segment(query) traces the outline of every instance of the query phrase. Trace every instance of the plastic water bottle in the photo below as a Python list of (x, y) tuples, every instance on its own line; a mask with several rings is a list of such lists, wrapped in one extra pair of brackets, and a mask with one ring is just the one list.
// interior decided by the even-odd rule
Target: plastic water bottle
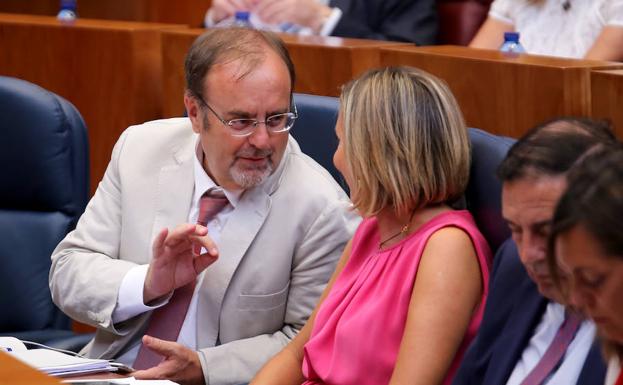
[(250, 21), (250, 12), (246, 11), (238, 11), (235, 13), (235, 17), (232, 26), (236, 27), (247, 28), (253, 28), (253, 27)]
[(250, 20), (250, 12), (246, 11), (236, 11), (234, 18), (225, 19), (214, 25), (215, 28), (227, 28), (231, 27), (248, 28), (254, 28), (254, 27)]
[(60, 10), (57, 15), (57, 19), (65, 23), (72, 23), (76, 20), (77, 16), (76, 10), (77, 2), (76, 0), (61, 0), (60, 5)]
[(521, 53), (526, 53), (524, 48), (519, 41), (520, 34), (517, 32), (504, 32), (504, 43), (500, 46), (500, 51), (512, 56), (515, 56)]

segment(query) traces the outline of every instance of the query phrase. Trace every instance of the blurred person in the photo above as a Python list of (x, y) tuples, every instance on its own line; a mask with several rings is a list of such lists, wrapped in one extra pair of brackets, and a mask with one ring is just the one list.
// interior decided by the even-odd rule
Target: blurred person
[(546, 259), (547, 239), (555, 205), (566, 187), (566, 173), (579, 158), (599, 144), (616, 141), (608, 126), (598, 122), (576, 118), (559, 118), (533, 128), (513, 145), (498, 169), (498, 175), (502, 182), (502, 213), (510, 228), (512, 237), (503, 244), (495, 255), (489, 294), (482, 324), (473, 344), (469, 348), (454, 381), (454, 385), (546, 384), (550, 385), (589, 384), (602, 385), (605, 369), (598, 346), (593, 343), (595, 332), (594, 324), (575, 313), (566, 311), (564, 298), (560, 295), (548, 271)]
[(464, 350), (479, 326), (487, 291), (490, 251), (487, 243), (478, 230), (469, 212), (450, 208), (450, 203), (463, 195), (469, 176), (470, 143), (461, 112), (448, 87), (438, 78), (415, 68), (398, 67), (370, 71), (344, 88), (336, 128), (339, 144), (334, 156), (334, 163), (349, 185), (354, 208), (365, 218), (345, 251), (311, 318), (296, 338), (264, 367), (253, 381), (251, 385), (270, 384), (426, 384), (449, 383)]
[(623, 384), (623, 375), (619, 374), (623, 355), (623, 271), (623, 220), (621, 216), (623, 212), (623, 147), (618, 143), (616, 146), (605, 146), (589, 155), (570, 172), (568, 180), (568, 188), (559, 201), (553, 218), (550, 245), (552, 249), (549, 256), (551, 273), (562, 277), (562, 288), (571, 305), (588, 315), (597, 325), (598, 333), (604, 341), (609, 363), (606, 385)]
[(488, 17), (469, 45), (474, 48), (498, 49), (503, 42), (504, 32), (516, 31), (520, 33), (520, 42), (529, 54), (600, 60), (623, 61), (623, 0), (495, 0), (491, 5)]
[(76, 228), (58, 246), (51, 259), (50, 286), (54, 302), (72, 318), (97, 328), (95, 337), (82, 351), (87, 357), (113, 359), (135, 366), (135, 378), (166, 378), (182, 384), (237, 384), (248, 381), (270, 357), (282, 349), (304, 325), (335, 267), (336, 262), (359, 222), (345, 193), (323, 168), (303, 153), (288, 132), (297, 116), (292, 97), (295, 70), (282, 41), (270, 33), (246, 29), (209, 30), (193, 43), (185, 62), (187, 88), (183, 99), (189, 117), (153, 121), (126, 129), (117, 143), (103, 179)]
[(250, 11), (251, 21), (256, 27), (277, 32), (286, 32), (306, 35), (337, 36), (342, 37), (411, 42), (421, 45), (435, 44), (437, 30), (437, 18), (435, 0), (214, 0), (206, 15), (205, 26), (211, 27), (228, 18), (233, 18), (236, 11)]

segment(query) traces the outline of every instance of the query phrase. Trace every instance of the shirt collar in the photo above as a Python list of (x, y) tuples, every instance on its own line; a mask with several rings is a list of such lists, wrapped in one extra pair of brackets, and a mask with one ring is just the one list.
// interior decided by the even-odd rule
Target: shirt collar
[[(193, 196), (193, 202), (198, 202), (202, 195), (210, 188), (219, 187), (206, 172), (202, 166), (203, 152), (200, 144), (200, 140), (198, 138), (195, 150), (195, 155), (193, 162), (195, 186)], [(226, 197), (233, 208), (235, 208), (244, 190), (235, 190), (233, 191), (222, 189)]]

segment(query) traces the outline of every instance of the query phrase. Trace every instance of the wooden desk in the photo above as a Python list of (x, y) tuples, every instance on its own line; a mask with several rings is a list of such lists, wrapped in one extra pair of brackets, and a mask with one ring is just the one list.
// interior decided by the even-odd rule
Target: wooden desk
[[(205, 13), (211, 4), (211, 0), (81, 0), (77, 4), (77, 11), (80, 18), (106, 19), (115, 20), (137, 21), (182, 24), (195, 27), (202, 26)], [(52, 16), (56, 15), (59, 10), (60, 0), (1, 0), (0, 5), (0, 12), (11, 13), (32, 14)]]
[[(366, 70), (380, 65), (379, 48), (384, 47), (391, 47), (410, 46), (410, 44), (392, 42), (356, 39), (347, 39), (334, 37), (300, 36), (281, 34), (280, 37), (284, 40), (295, 65), (297, 78), (294, 91), (305, 93), (335, 96), (339, 95), (340, 86), (352, 79)], [(165, 117), (171, 117), (180, 116), (184, 110), (182, 99), (185, 85), (183, 63), (188, 50), (194, 40), (206, 30), (202, 29), (186, 29), (176, 31), (170, 30), (163, 33), (162, 39), (164, 107), (163, 112)]]
[(12, 76), (30, 81), (62, 96), (74, 104), (85, 119), (89, 131), (92, 193), (102, 177), (109, 160), (113, 146), (122, 131), (130, 125), (162, 117), (162, 94), (161, 79), (162, 75), (160, 37), (162, 29), (182, 27), (177, 25), (80, 19), (73, 25), (64, 25), (58, 22), (55, 17), (9, 14), (0, 14), (0, 75)]
[(468, 125), (486, 130), (493, 133), (517, 137), (535, 125), (548, 119), (563, 115), (575, 115), (588, 116), (591, 112), (591, 69), (604, 69), (623, 68), (621, 63), (579, 60), (527, 55), (510, 58), (497, 51), (470, 49), (466, 47), (450, 46), (432, 46), (430, 47), (402, 47), (381, 49), (381, 64), (386, 65), (409, 65), (423, 69), (445, 80), (452, 90), (460, 105)]
[(623, 139), (623, 70), (604, 70), (602, 71), (593, 71), (591, 74), (591, 96), (592, 100), (591, 109), (591, 117), (599, 119), (607, 119), (611, 121), (618, 137)]
[(12, 357), (8, 354), (4, 352), (0, 352), (0, 385), (52, 385), (61, 384), (61, 382), (55, 378), (46, 375)]

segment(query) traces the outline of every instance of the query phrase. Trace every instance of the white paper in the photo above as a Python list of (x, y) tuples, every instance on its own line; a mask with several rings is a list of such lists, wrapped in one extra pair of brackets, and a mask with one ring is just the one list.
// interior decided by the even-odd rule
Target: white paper
[(0, 337), (0, 350), (11, 353), (18, 351), (26, 351), (27, 349), (25, 345), (18, 339), (14, 337)]
[(66, 380), (62, 383), (82, 384), (81, 383), (87, 384), (91, 382), (101, 381), (105, 381), (110, 384), (129, 385), (178, 385), (177, 383), (167, 380), (138, 380), (132, 377), (126, 378), (101, 380), (103, 379), (94, 379)]
[(29, 365), (48, 374), (57, 376), (71, 374), (89, 373), (115, 370), (107, 360), (82, 358), (46, 349), (30, 349), (32, 350), (12, 351), (11, 355)]

